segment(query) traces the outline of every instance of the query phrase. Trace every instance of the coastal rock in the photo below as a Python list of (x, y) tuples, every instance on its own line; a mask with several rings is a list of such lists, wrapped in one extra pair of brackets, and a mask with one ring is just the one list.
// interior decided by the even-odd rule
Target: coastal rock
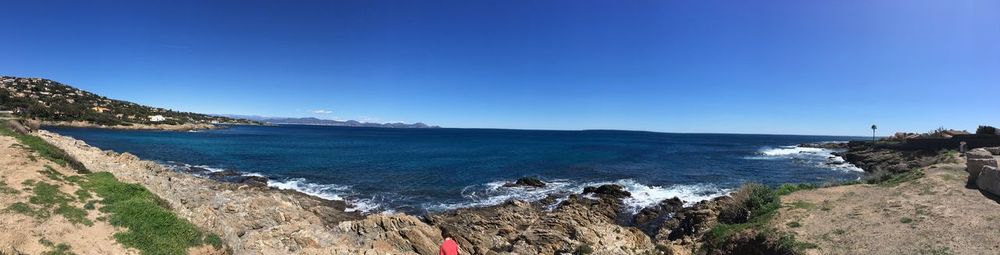
[(532, 187), (536, 188), (545, 187), (546, 183), (537, 178), (533, 177), (523, 177), (518, 179), (514, 183), (509, 183), (502, 185), (505, 187)]
[(656, 205), (642, 209), (633, 216), (633, 224), (648, 235), (655, 238), (665, 222), (669, 219), (677, 212), (683, 209), (684, 203), (681, 199), (676, 197), (664, 200)]
[(923, 167), (938, 163), (941, 159), (936, 151), (925, 151), (921, 150), (909, 151), (898, 150), (873, 146), (869, 143), (854, 141), (848, 143), (849, 150), (832, 154), (843, 157), (845, 161), (854, 165), (870, 173), (880, 172), (897, 173), (905, 172), (915, 168)]
[(839, 142), (829, 142), (825, 143), (821, 142), (819, 143), (807, 143), (799, 144), (798, 147), (816, 148), (827, 149), (845, 149), (849, 148), (847, 143)]
[(623, 186), (615, 184), (607, 184), (596, 187), (591, 186), (589, 187), (585, 187), (582, 194), (593, 194), (599, 197), (606, 198), (611, 198), (618, 199), (630, 197), (631, 193), (625, 190)]
[(969, 182), (976, 182), (977, 178), (980, 176), (980, 172), (983, 170), (984, 166), (990, 166), (997, 167), (997, 161), (990, 152), (986, 150), (981, 148), (977, 148), (969, 151), (966, 154), (967, 161), (966, 164), (966, 170), (969, 174)]
[(428, 222), (454, 234), (459, 245), (473, 254), (555, 254), (572, 253), (590, 248), (594, 254), (633, 254), (653, 251), (654, 247), (649, 237), (639, 229), (618, 224), (617, 218), (623, 210), (621, 200), (608, 197), (601, 199), (589, 199), (576, 195), (572, 195), (549, 211), (544, 208), (544, 204), (514, 201), (491, 207), (461, 209), (450, 212), (428, 215)]
[(721, 197), (710, 200), (701, 201), (690, 207), (684, 208), (676, 213), (673, 217), (663, 223), (661, 228), (656, 237), (657, 243), (664, 243), (691, 244), (697, 242), (697, 239), (717, 224), (719, 212), (721, 211), (723, 204), (730, 200), (730, 197)]
[(988, 151), (993, 155), (1000, 155), (1000, 147), (985, 147), (987, 148), (982, 148)]

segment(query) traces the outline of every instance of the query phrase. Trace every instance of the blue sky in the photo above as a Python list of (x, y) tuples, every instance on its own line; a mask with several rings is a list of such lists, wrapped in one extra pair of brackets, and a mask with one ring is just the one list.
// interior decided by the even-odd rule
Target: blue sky
[(979, 124), (1000, 124), (1000, 1), (770, 1), (764, 2), (732, 1), (349, 1), (64, 1), (8, 1), (0, 18), (5, 33), (0, 38), (0, 74), (49, 78), (111, 97), (185, 111), (386, 121), (424, 122), (441, 126), (544, 129), (620, 129), (677, 132), (703, 132), (866, 135), (874, 122), (885, 132), (930, 130), (941, 126), (972, 130)]

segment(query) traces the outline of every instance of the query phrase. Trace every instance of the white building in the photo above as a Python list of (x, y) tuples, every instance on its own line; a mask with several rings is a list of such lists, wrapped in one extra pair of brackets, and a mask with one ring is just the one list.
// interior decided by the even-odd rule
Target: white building
[(155, 115), (151, 116), (148, 116), (150, 121), (153, 122), (158, 122), (166, 120), (166, 118), (161, 115)]

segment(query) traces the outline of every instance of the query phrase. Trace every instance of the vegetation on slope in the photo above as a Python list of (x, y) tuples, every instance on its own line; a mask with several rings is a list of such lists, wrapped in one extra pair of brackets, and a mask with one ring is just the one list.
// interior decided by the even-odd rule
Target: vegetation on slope
[[(254, 123), (250, 121), (195, 113), (174, 111), (167, 109), (151, 107), (125, 101), (111, 99), (46, 79), (2, 76), (0, 80), (0, 110), (8, 110), (15, 111), (18, 116), (28, 118), (38, 118), (51, 121), (83, 121), (107, 126), (141, 124), (225, 123)], [(163, 116), (163, 120), (153, 121), (150, 116)]]

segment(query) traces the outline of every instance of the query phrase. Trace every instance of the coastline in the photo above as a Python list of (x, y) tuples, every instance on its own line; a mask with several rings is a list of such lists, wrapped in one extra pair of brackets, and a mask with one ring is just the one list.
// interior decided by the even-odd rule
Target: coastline
[[(620, 185), (608, 184), (583, 188), (584, 192), (563, 198), (552, 196), (533, 202), (514, 200), (491, 206), (452, 209), (420, 216), (387, 212), (367, 214), (347, 210), (350, 206), (344, 201), (323, 199), (295, 191), (257, 185), (222, 182), (171, 169), (156, 162), (144, 160), (130, 154), (102, 150), (77, 139), (42, 130), (35, 135), (64, 150), (92, 170), (109, 172), (126, 182), (141, 184), (168, 203), (174, 212), (201, 228), (218, 233), (234, 253), (359, 254), (435, 254), (442, 230), (457, 234), (456, 239), (465, 254), (550, 254), (573, 253), (606, 254), (696, 254), (707, 249), (712, 254), (737, 254), (740, 249), (760, 249), (770, 252), (783, 252), (793, 249), (810, 254), (821, 254), (832, 249), (844, 250), (816, 231), (830, 231), (829, 221), (806, 220), (811, 218), (848, 217), (857, 210), (866, 210), (886, 204), (879, 199), (895, 199), (919, 208), (930, 208), (923, 204), (933, 200), (907, 198), (907, 194), (922, 195), (924, 176), (894, 175), (889, 180), (870, 180), (842, 183), (819, 187), (808, 185), (781, 186), (773, 191), (777, 210), (762, 219), (735, 225), (726, 220), (727, 208), (740, 203), (742, 189), (731, 195), (700, 201), (683, 201), (674, 197), (635, 211), (628, 210), (625, 201), (632, 195)], [(866, 166), (865, 171), (877, 177), (879, 172), (900, 170), (903, 166), (929, 170), (931, 178), (953, 180), (955, 165), (952, 154), (919, 154), (853, 144), (848, 150), (837, 154), (851, 163)], [(950, 181), (942, 199), (954, 199), (955, 194), (963, 194), (964, 199), (984, 200)], [(864, 209), (852, 205), (857, 198), (847, 198), (830, 201), (824, 200), (830, 192), (839, 195), (867, 192)], [(794, 233), (809, 243), (776, 241), (780, 233)], [(823, 208), (856, 208), (851, 210), (810, 210), (820, 203)], [(862, 233), (844, 236), (857, 236), (857, 243), (871, 238)], [(861, 225), (878, 217), (862, 218)], [(717, 231), (728, 231), (720, 240)], [(940, 228), (918, 228), (925, 232)], [(909, 233), (899, 238), (914, 238)], [(978, 203), (979, 207), (994, 205)]]
[(42, 126), (64, 127), (77, 128), (94, 128), (120, 130), (151, 130), (174, 131), (210, 130), (215, 129), (222, 129), (227, 127), (221, 124), (200, 123), (170, 124), (153, 124), (155, 125), (143, 124), (121, 125), (109, 126), (101, 125), (89, 122), (79, 121), (42, 121)]
[[(357, 212), (346, 212), (347, 205), (344, 201), (327, 200), (304, 194), (297, 191), (221, 182), (174, 171), (152, 161), (143, 160), (131, 154), (101, 150), (74, 138), (40, 130), (35, 134), (53, 145), (64, 150), (93, 171), (109, 172), (126, 182), (141, 184), (167, 202), (176, 213), (198, 226), (220, 234), (235, 253), (283, 253), (292, 252), (306, 254), (324, 253), (351, 254), (368, 252), (398, 254), (430, 254), (436, 250), (442, 228), (455, 228), (498, 221), (508, 224), (506, 233), (511, 239), (501, 242), (492, 240), (480, 230), (462, 231), (468, 233), (460, 243), (468, 251), (484, 252), (501, 247), (515, 248), (526, 254), (571, 251), (584, 244), (607, 244), (595, 250), (604, 252), (594, 254), (619, 254), (623, 251), (654, 251), (653, 239), (634, 226), (624, 226), (615, 220), (622, 212), (622, 197), (597, 194), (598, 200), (586, 199), (581, 195), (571, 195), (570, 200), (558, 202), (551, 197), (535, 203), (515, 201), (493, 206), (452, 210), (420, 217), (398, 213), (382, 213), (363, 215)], [(548, 227), (558, 226), (564, 233), (550, 233), (542, 228), (534, 232), (512, 233), (513, 229), (525, 228), (540, 222), (548, 222)], [(526, 236), (533, 239), (543, 238), (529, 244), (521, 240)], [(560, 206), (550, 212), (547, 206), (557, 202)], [(489, 215), (504, 217), (488, 221)], [(496, 215), (496, 210), (506, 211), (508, 214)], [(563, 238), (548, 239), (554, 234)], [(580, 231), (593, 233), (581, 236)]]

